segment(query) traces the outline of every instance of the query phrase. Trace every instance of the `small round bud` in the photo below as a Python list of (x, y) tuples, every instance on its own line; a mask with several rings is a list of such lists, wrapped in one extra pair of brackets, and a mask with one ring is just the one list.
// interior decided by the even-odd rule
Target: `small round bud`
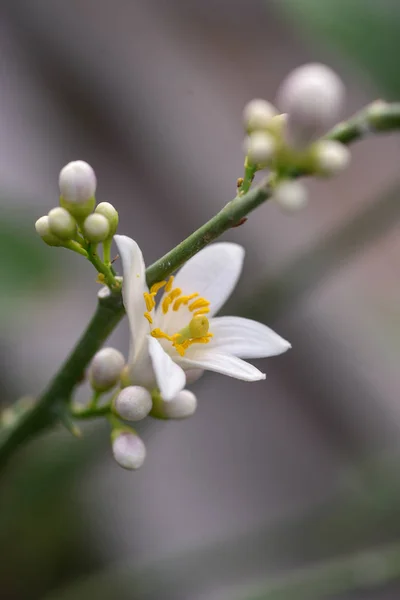
[(265, 129), (269, 124), (272, 118), (277, 114), (277, 110), (272, 104), (265, 100), (261, 99), (252, 99), (245, 107), (243, 111), (243, 119), (246, 131), (249, 133), (255, 131)]
[(83, 224), (83, 231), (88, 241), (94, 243), (99, 243), (105, 241), (109, 237), (110, 231), (110, 226), (108, 221), (106, 217), (101, 214), (92, 213), (85, 220)]
[(48, 216), (42, 216), (37, 220), (35, 224), (35, 228), (37, 232), (44, 242), (50, 246), (58, 246), (62, 245), (62, 241), (53, 234), (50, 229), (49, 224), (49, 220)]
[(61, 207), (57, 207), (49, 211), (48, 217), (48, 221), (49, 227), (52, 233), (59, 238), (63, 240), (69, 240), (74, 238), (76, 233), (77, 225), (75, 220), (71, 214), (68, 211)]
[(89, 379), (93, 389), (99, 392), (105, 392), (114, 386), (118, 381), (126, 360), (120, 351), (110, 347), (106, 347), (97, 352), (92, 361), (89, 368)]
[(274, 192), (273, 199), (284, 211), (291, 212), (295, 212), (300, 210), (306, 206), (308, 202), (308, 194), (304, 185), (296, 181), (286, 181), (278, 185), (278, 186)]
[(323, 140), (316, 143), (315, 148), (316, 167), (319, 172), (325, 175), (333, 175), (338, 173), (345, 169), (349, 165), (351, 157), (349, 149), (344, 145), (339, 142), (332, 140)]
[(152, 408), (152, 400), (150, 392), (146, 388), (138, 386), (127, 386), (117, 396), (114, 401), (114, 408), (116, 413), (122, 418), (128, 421), (139, 421), (145, 418), (150, 412)]
[(95, 210), (95, 213), (103, 215), (107, 219), (109, 223), (110, 231), (110, 237), (114, 235), (117, 230), (119, 218), (118, 212), (111, 203), (105, 202), (101, 202), (103, 203), (98, 204)]
[(112, 450), (114, 458), (119, 465), (125, 469), (134, 470), (139, 469), (143, 464), (146, 457), (146, 449), (142, 440), (133, 432), (122, 430), (114, 433), (117, 435), (112, 435)]
[(186, 379), (186, 384), (188, 385), (193, 383), (197, 381), (204, 374), (204, 370), (199, 368), (195, 368), (185, 371)]
[(84, 161), (79, 160), (68, 163), (60, 172), (59, 179), (59, 186), (61, 195), (66, 202), (76, 204), (83, 204), (95, 196), (97, 181), (94, 171), (90, 165)]
[(288, 141), (296, 146), (304, 146), (323, 133), (337, 118), (342, 107), (345, 91), (343, 83), (333, 70), (322, 64), (315, 63), (302, 66), (292, 71), (281, 84), (277, 96), (277, 104), (282, 111), (288, 113)]
[(275, 150), (275, 143), (274, 138), (270, 134), (263, 132), (255, 132), (246, 138), (244, 145), (244, 150), (252, 164), (262, 164), (267, 162), (272, 157)]
[(197, 400), (195, 395), (190, 390), (182, 390), (172, 400), (166, 401), (162, 400), (161, 402), (160, 409), (164, 418), (171, 419), (182, 419), (193, 415), (197, 407)]

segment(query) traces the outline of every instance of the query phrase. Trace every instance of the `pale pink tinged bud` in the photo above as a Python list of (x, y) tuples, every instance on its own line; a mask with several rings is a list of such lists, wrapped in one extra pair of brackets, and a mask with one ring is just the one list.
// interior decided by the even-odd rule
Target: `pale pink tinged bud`
[(277, 102), (279, 109), (288, 114), (288, 124), (287, 133), (289, 142), (296, 146), (305, 146), (324, 133), (332, 125), (338, 117), (343, 105), (345, 93), (345, 88), (343, 83), (333, 70), (322, 64), (315, 63), (305, 65), (295, 69), (288, 75), (279, 88), (277, 96)]
[(82, 160), (78, 160), (68, 163), (61, 171), (59, 177), (59, 186), (61, 195), (66, 202), (74, 204), (84, 204), (89, 200), (94, 197), (96, 191), (97, 181), (94, 171), (89, 164)]
[(243, 111), (243, 119), (246, 131), (250, 133), (251, 132), (265, 129), (269, 125), (272, 118), (277, 115), (277, 110), (272, 104), (265, 100), (261, 99), (252, 99), (245, 107)]
[(36, 231), (44, 242), (50, 246), (58, 246), (62, 245), (62, 241), (53, 234), (50, 229), (49, 224), (49, 220), (48, 216), (42, 216), (36, 221), (35, 226)]
[(146, 457), (146, 449), (142, 440), (134, 432), (122, 431), (115, 436), (113, 436), (112, 447), (113, 456), (117, 463), (122, 467), (129, 470), (137, 470), (142, 466)]
[(93, 388), (97, 391), (102, 392), (109, 390), (118, 382), (125, 363), (125, 359), (121, 352), (111, 347), (106, 347), (97, 352), (92, 361), (89, 368), (89, 379)]
[(334, 175), (344, 170), (349, 164), (351, 159), (351, 155), (349, 149), (339, 142), (332, 140), (322, 140), (316, 143), (315, 148), (316, 166), (318, 171), (325, 175)]
[(86, 238), (89, 242), (95, 243), (99, 243), (105, 241), (109, 237), (110, 231), (110, 226), (108, 221), (106, 217), (101, 214), (94, 213), (89, 215), (85, 220), (83, 224), (83, 231)]
[(276, 146), (273, 136), (267, 133), (256, 131), (247, 137), (244, 142), (244, 151), (253, 165), (267, 163), (273, 156)]
[(283, 210), (287, 212), (296, 212), (304, 208), (308, 202), (308, 192), (304, 185), (296, 181), (287, 181), (278, 185), (273, 195), (273, 199), (279, 206)]
[(138, 386), (128, 386), (121, 391), (115, 399), (114, 404), (115, 412), (123, 419), (130, 421), (139, 421), (145, 418), (150, 412), (152, 408), (152, 400), (150, 392), (146, 388)]
[(75, 220), (71, 214), (65, 209), (61, 207), (56, 207), (49, 211), (48, 218), (49, 227), (52, 233), (57, 237), (63, 240), (70, 240), (74, 238), (76, 233), (77, 228), (77, 224)]
[(197, 407), (197, 400), (195, 395), (190, 390), (182, 390), (172, 400), (166, 401), (162, 401), (162, 405), (161, 409), (164, 417), (172, 419), (182, 419), (193, 415)]

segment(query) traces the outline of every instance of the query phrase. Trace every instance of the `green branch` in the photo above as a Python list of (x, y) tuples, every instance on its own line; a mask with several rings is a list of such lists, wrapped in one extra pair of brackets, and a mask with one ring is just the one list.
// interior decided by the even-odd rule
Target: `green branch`
[[(124, 310), (120, 293), (113, 293), (108, 297), (100, 300), (95, 313), (87, 328), (68, 358), (35, 405), (23, 413), (10, 425), (0, 430), (0, 465), (2, 465), (19, 445), (37, 433), (48, 428), (58, 421), (60, 408), (68, 402), (75, 387), (83, 378), (85, 369), (95, 354), (123, 317)], [(242, 219), (264, 202), (270, 198), (272, 191), (267, 179), (257, 187), (231, 201), (216, 215), (177, 246), (149, 267), (146, 271), (148, 286), (167, 277), (203, 248), (231, 228), (241, 224)], [(348, 144), (364, 137), (368, 134), (391, 131), (400, 128), (400, 103), (390, 104), (376, 102), (365, 108), (349, 120), (336, 126), (326, 137)]]

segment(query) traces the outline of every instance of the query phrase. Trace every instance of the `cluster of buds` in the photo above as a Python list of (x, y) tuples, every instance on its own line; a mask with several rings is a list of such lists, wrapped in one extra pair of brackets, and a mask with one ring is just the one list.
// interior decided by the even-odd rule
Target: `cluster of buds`
[(261, 99), (255, 99), (249, 102), (243, 112), (244, 123), (247, 135), (244, 144), (246, 159), (245, 165), (252, 175), (258, 170), (269, 169), (274, 175), (273, 182), (276, 187), (274, 197), (275, 201), (283, 208), (289, 210), (296, 210), (307, 204), (307, 192), (302, 183), (290, 179), (293, 174), (312, 174), (322, 176), (329, 176), (337, 174), (349, 164), (350, 154), (346, 146), (337, 141), (321, 138), (336, 121), (343, 106), (345, 89), (341, 80), (330, 68), (321, 64), (309, 64), (298, 68), (291, 72), (281, 84), (278, 90), (275, 105)]
[(91, 251), (100, 243), (104, 244), (105, 262), (109, 262), (109, 251), (112, 239), (117, 230), (118, 222), (118, 212), (111, 203), (103, 202), (96, 206), (95, 196), (97, 183), (95, 174), (92, 168), (88, 163), (80, 160), (68, 163), (61, 171), (59, 177), (59, 185), (60, 191), (59, 206), (51, 209), (48, 215), (40, 217), (36, 222), (35, 227), (37, 232), (46, 244), (53, 246), (63, 246), (88, 257)]
[(143, 442), (134, 429), (126, 423), (141, 421), (149, 416), (159, 419), (183, 419), (193, 415), (197, 407), (197, 398), (190, 390), (183, 390), (174, 398), (168, 401), (164, 401), (157, 391), (152, 393), (147, 389), (136, 385), (128, 385), (124, 387), (124, 375), (125, 359), (119, 351), (109, 346), (97, 352), (90, 365), (88, 373), (90, 383), (95, 394), (96, 402), (102, 394), (112, 391), (112, 396), (109, 419), (112, 428), (111, 433), (112, 450), (114, 458), (121, 467), (128, 469), (135, 470), (141, 467), (146, 457), (146, 449)]

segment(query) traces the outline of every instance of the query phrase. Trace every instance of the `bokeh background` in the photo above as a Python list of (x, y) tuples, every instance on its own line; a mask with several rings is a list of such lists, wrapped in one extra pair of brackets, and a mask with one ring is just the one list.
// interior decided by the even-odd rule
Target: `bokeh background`
[[(350, 170), (330, 182), (310, 182), (311, 202), (305, 211), (289, 217), (268, 202), (242, 226), (223, 237), (246, 246), (245, 270), (237, 290), (224, 311), (258, 318), (291, 341), (293, 348), (287, 355), (259, 363), (267, 372), (267, 382), (248, 384), (209, 374), (194, 386), (200, 402), (196, 417), (181, 423), (154, 423), (142, 433), (149, 451), (145, 468), (134, 474), (119, 469), (111, 459), (107, 429), (96, 423), (88, 427), (81, 442), (60, 430), (27, 446), (9, 464), (0, 481), (0, 598), (7, 600), (114, 600), (276, 600), (334, 598), (394, 600), (400, 597), (400, 429), (399, 368), (400, 342), (399, 135), (364, 140), (354, 148)], [(33, 222), (57, 203), (57, 172), (69, 160), (84, 159), (98, 172), (98, 200), (114, 202), (120, 213), (120, 231), (137, 239), (149, 264), (195, 229), (234, 196), (236, 179), (243, 171), (241, 108), (252, 96), (273, 99), (279, 83), (290, 70), (307, 61), (326, 62), (341, 74), (349, 91), (344, 117), (376, 98), (400, 100), (400, 6), (396, 0), (129, 0), (3, 0), (0, 18), (0, 383), (4, 407), (21, 395), (39, 393), (73, 345), (94, 309), (97, 289), (93, 269), (78, 256), (45, 246), (35, 234)], [(110, 341), (126, 353), (128, 339), (124, 321)]]

